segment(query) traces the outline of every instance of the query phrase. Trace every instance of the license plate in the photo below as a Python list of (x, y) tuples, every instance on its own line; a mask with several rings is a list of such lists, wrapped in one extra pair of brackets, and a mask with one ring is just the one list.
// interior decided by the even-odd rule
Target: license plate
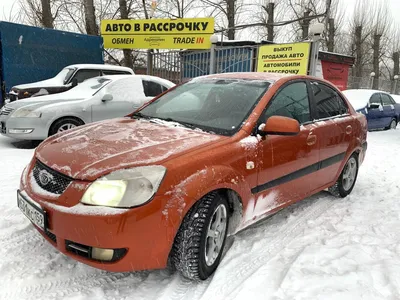
[(44, 211), (39, 207), (38, 207), (26, 199), (18, 192), (17, 195), (18, 207), (33, 224), (40, 228), (44, 231), (45, 229), (45, 218), (46, 216)]

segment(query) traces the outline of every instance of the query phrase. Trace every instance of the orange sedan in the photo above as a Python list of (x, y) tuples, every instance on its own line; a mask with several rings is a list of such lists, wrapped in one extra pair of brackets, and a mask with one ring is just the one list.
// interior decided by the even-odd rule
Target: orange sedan
[(61, 252), (81, 262), (97, 268), (118, 272), (158, 269), (171, 265), (188, 278), (204, 280), (214, 272), (220, 261), (227, 235), (233, 234), (259, 220), (311, 195), (327, 189), (336, 196), (345, 197), (352, 191), (367, 148), (367, 123), (364, 115), (357, 114), (340, 91), (324, 80), (306, 76), (287, 76), (264, 73), (235, 73), (201, 77), (171, 89), (127, 117), (90, 124), (50, 137), (36, 149), (33, 159), (23, 172), (18, 197), (18, 206), (46, 239)]

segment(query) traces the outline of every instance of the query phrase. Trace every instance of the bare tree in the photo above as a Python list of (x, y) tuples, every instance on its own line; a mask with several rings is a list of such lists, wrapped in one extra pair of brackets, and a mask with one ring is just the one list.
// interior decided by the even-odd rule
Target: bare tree
[[(37, 26), (48, 28), (54, 28), (54, 21), (58, 14), (59, 10), (61, 6), (57, 0), (20, 0), (20, 5), (25, 17), (26, 17), (28, 23)], [(53, 8), (54, 12), (53, 14), (51, 8)]]
[(373, 36), (372, 46), (373, 52), (373, 70), (375, 74), (373, 85), (374, 90), (379, 88), (379, 81), (381, 73), (380, 70), (380, 63), (382, 58), (384, 54), (382, 50), (382, 40), (386, 37), (389, 32), (391, 25), (391, 20), (389, 10), (386, 2), (382, 2), (376, 3), (375, 1), (374, 10), (375, 12), (373, 26), (373, 32), (372, 30)]
[(94, 0), (83, 0), (84, 11), (85, 17), (86, 33), (90, 35), (99, 35), (98, 28), (96, 21), (95, 9), (94, 4)]
[[(268, 0), (260, 0), (260, 2), (256, 4), (259, 11), (254, 17), (255, 21), (261, 23), (263, 26), (257, 26), (257, 31), (258, 35), (262, 38), (266, 38), (267, 40), (272, 42), (276, 40), (282, 28), (281, 26), (275, 26), (275, 23), (279, 20), (281, 20), (284, 14), (284, 7), (282, 4), (285, 0), (278, 0), (274, 1)], [(255, 9), (251, 10), (254, 11)]]
[[(119, 0), (119, 5), (120, 15), (121, 19), (128, 19), (129, 17), (129, 15), (127, 5), (127, 1), (125, 0)], [(124, 61), (124, 65), (128, 67), (133, 69), (133, 62), (132, 55), (132, 51), (128, 49), (123, 49)]]
[[(350, 23), (350, 29), (352, 37), (352, 48), (350, 54), (355, 56), (354, 76), (359, 80), (363, 77), (365, 68), (371, 61), (371, 56), (370, 49), (372, 48), (367, 45), (367, 40), (373, 32), (373, 28), (372, 24), (374, 20), (374, 12), (370, 5), (369, 1), (362, 0), (358, 0), (355, 6), (354, 13)], [(353, 87), (358, 88), (360, 87), (360, 81)]]
[(158, 14), (162, 16), (176, 18), (181, 18), (188, 17), (189, 13), (192, 17), (200, 15), (202, 11), (193, 8), (198, 6), (200, 0), (165, 0), (161, 1), (157, 8)]
[(217, 28), (219, 25), (221, 31), (225, 33), (229, 40), (234, 40), (236, 32), (236, 25), (239, 19), (239, 17), (245, 6), (246, 5), (243, 0), (199, 0), (204, 4), (203, 9), (207, 10), (211, 10), (211, 15), (217, 19), (221, 19), (221, 23), (217, 22)]

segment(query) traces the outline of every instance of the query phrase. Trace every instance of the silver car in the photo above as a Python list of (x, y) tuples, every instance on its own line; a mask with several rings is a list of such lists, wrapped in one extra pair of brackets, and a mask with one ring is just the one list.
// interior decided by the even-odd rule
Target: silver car
[(176, 84), (158, 77), (143, 75), (113, 75), (92, 78), (85, 81), (69, 91), (57, 94), (42, 96), (20, 100), (6, 105), (0, 110), (0, 134), (17, 139), (32, 140), (43, 140), (52, 135), (81, 125), (102, 120), (125, 116)]

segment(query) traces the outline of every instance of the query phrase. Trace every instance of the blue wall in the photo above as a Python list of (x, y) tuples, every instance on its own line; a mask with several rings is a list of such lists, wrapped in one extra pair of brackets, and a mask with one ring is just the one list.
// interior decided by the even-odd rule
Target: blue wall
[(63, 68), (68, 65), (82, 63), (94, 63), (103, 64), (103, 41), (101, 37), (78, 34), (17, 24), (5, 22), (0, 22), (0, 37), (2, 57), (0, 57), (2, 66), (2, 78), (6, 83), (6, 91), (8, 92), (11, 87), (20, 84), (28, 83), (46, 79), (53, 77)]

